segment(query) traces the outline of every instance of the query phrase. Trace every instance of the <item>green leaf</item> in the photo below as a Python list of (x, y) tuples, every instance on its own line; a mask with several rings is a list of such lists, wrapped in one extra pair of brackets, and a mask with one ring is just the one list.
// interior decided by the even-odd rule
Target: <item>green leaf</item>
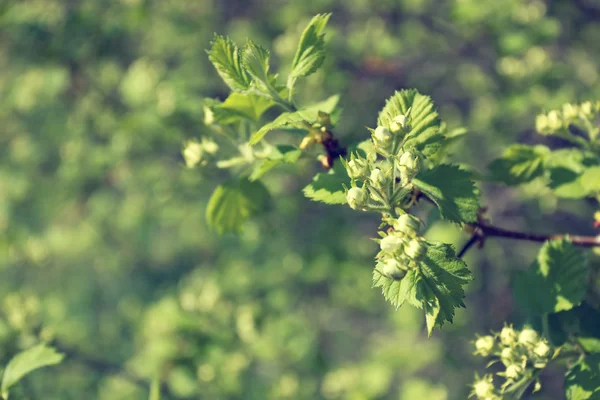
[(42, 367), (58, 364), (63, 360), (64, 354), (58, 353), (55, 349), (44, 344), (40, 344), (24, 351), (12, 358), (5, 369), (2, 381), (2, 393), (6, 398), (8, 390), (26, 375), (35, 370)]
[(266, 97), (247, 93), (231, 93), (227, 99), (220, 106), (221, 109), (236, 112), (254, 121), (258, 121), (265, 111), (277, 104)]
[[(562, 149), (551, 152), (546, 161), (546, 168), (549, 172), (550, 180), (549, 186), (557, 196), (565, 198), (582, 198), (592, 195), (597, 191), (594, 187), (598, 183), (588, 180), (594, 178), (596, 168), (590, 168), (597, 166), (600, 161), (595, 155), (578, 149)], [(591, 172), (586, 172), (589, 168)], [(583, 176), (584, 172), (587, 176)]]
[(599, 354), (589, 355), (584, 359), (579, 362), (569, 370), (565, 376), (565, 394), (567, 400), (595, 400), (600, 399), (600, 355)]
[(435, 327), (441, 327), (446, 321), (453, 322), (455, 307), (465, 307), (463, 300), (465, 293), (463, 288), (472, 278), (470, 272), (463, 261), (457, 257), (453, 248), (447, 244), (435, 242), (428, 244), (427, 252), (423, 260), (419, 263), (417, 268), (411, 269), (401, 281), (395, 281), (384, 276), (376, 270), (374, 271), (373, 282), (374, 287), (381, 287), (385, 298), (398, 308), (406, 301), (410, 304), (425, 311), (427, 328), (430, 336)]
[(243, 178), (235, 181), (230, 181), (217, 187), (210, 198), (206, 211), (206, 217), (208, 224), (220, 234), (228, 232), (239, 232), (247, 219), (267, 210), (270, 206), (271, 200), (269, 193), (262, 183), (258, 182), (252, 182), (247, 179)]
[(267, 133), (273, 130), (284, 127), (289, 126), (299, 128), (306, 127), (305, 118), (298, 112), (284, 112), (278, 116), (275, 120), (266, 124), (251, 136), (249, 143), (252, 146), (256, 144), (262, 140)]
[(535, 314), (550, 313), (568, 310), (580, 304), (585, 296), (588, 268), (586, 260), (582, 252), (566, 239), (547, 241), (539, 251), (537, 259), (528, 270), (520, 272), (516, 277), (513, 287), (517, 301), (526, 309)]
[(569, 338), (575, 338), (586, 352), (593, 353), (600, 353), (600, 311), (583, 301), (581, 305), (566, 311), (555, 313), (549, 315), (549, 322), (554, 336), (562, 340), (556, 344), (562, 344)]
[(302, 150), (292, 146), (285, 146), (277, 146), (276, 151), (267, 158), (259, 161), (249, 178), (250, 181), (254, 181), (258, 179), (271, 169), (282, 164), (292, 164), (296, 162), (302, 154)]
[(303, 190), (305, 196), (314, 201), (319, 201), (328, 204), (346, 204), (347, 201), (345, 191), (343, 185), (350, 186), (350, 179), (347, 174), (346, 169), (339, 161), (338, 163), (334, 163), (334, 167), (327, 172), (319, 173), (313, 178), (313, 182), (305, 187)]
[(316, 121), (319, 111), (330, 114), (334, 111), (339, 100), (339, 95), (333, 95), (323, 101), (316, 103), (294, 112), (285, 112), (279, 115), (276, 119), (271, 122), (266, 124), (253, 134), (249, 142), (251, 146), (256, 144), (262, 140), (267, 133), (275, 129), (287, 127), (301, 128), (305, 130), (313, 123)]
[(211, 43), (211, 47), (208, 51), (209, 59), (214, 66), (221, 77), (231, 90), (235, 91), (239, 91), (248, 89), (252, 80), (246, 70), (242, 67), (240, 49), (226, 36), (215, 35), (214, 39)]
[(595, 166), (586, 169), (581, 176), (580, 180), (585, 191), (587, 195), (594, 195), (600, 192), (600, 166)]
[(269, 62), (270, 54), (268, 50), (250, 40), (248, 40), (242, 51), (242, 63), (247, 71), (255, 80), (259, 81), (266, 86), (270, 85), (268, 72), (269, 70)]
[(418, 174), (411, 182), (439, 207), (441, 218), (460, 224), (465, 223), (477, 221), (477, 214), (479, 209), (478, 192), (471, 178), (471, 173), (462, 169), (457, 166), (443, 164)]
[(517, 185), (531, 181), (536, 178), (543, 175), (544, 171), (544, 162), (549, 150), (546, 146), (541, 146), (513, 145), (505, 151), (501, 157), (489, 164), (488, 169), (490, 173), (490, 179), (502, 182), (508, 185)]
[(300, 39), (292, 65), (292, 69), (288, 78), (288, 87), (292, 88), (296, 77), (307, 76), (315, 72), (322, 64), (325, 58), (324, 39), (324, 29), (331, 15), (332, 14), (318, 14), (311, 20), (305, 29)]
[(444, 136), (440, 134), (440, 126), (441, 122), (432, 100), (429, 96), (422, 95), (416, 89), (396, 91), (393, 96), (388, 99), (384, 107), (380, 112), (378, 118), (378, 126), (383, 126), (389, 129), (394, 118), (399, 115), (407, 115), (410, 108), (411, 126), (411, 130), (405, 135), (403, 147), (414, 147), (428, 156), (433, 154), (443, 147)]

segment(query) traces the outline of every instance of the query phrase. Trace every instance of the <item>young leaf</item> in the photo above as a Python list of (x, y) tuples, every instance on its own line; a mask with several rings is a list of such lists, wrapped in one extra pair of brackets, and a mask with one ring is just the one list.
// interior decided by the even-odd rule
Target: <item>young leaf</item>
[(571, 243), (566, 239), (547, 241), (539, 251), (537, 259), (528, 270), (520, 272), (515, 279), (514, 286), (515, 297), (520, 304), (531, 312), (537, 314), (550, 313), (568, 310), (580, 304), (585, 295), (588, 267), (584, 255)]
[(298, 112), (282, 112), (276, 119), (271, 122), (266, 124), (251, 136), (249, 143), (252, 146), (260, 142), (267, 133), (278, 128), (289, 126), (300, 128), (306, 127), (305, 118)]
[(292, 65), (292, 69), (288, 78), (288, 88), (292, 89), (295, 81), (298, 77), (307, 76), (315, 72), (322, 64), (325, 58), (324, 41), (324, 29), (331, 15), (332, 14), (317, 14), (309, 23), (302, 34)]
[(277, 150), (267, 158), (259, 162), (253, 171), (249, 178), (250, 181), (254, 181), (258, 179), (271, 169), (281, 164), (292, 164), (296, 162), (302, 154), (302, 150), (292, 146), (285, 146), (277, 146)]
[(464, 307), (463, 299), (465, 295), (463, 287), (472, 279), (470, 272), (463, 261), (456, 257), (454, 250), (449, 244), (437, 243), (430, 243), (424, 259), (418, 264), (417, 268), (411, 269), (401, 281), (395, 281), (384, 276), (375, 269), (374, 273), (373, 282), (374, 287), (381, 287), (385, 298), (398, 308), (406, 301), (410, 304), (425, 311), (427, 328), (429, 336), (436, 326), (441, 327), (445, 321), (452, 322), (455, 307)]
[[(558, 197), (569, 198), (582, 198), (594, 194), (593, 185), (596, 184), (593, 178), (593, 174), (594, 168), (590, 168), (598, 165), (600, 161), (595, 155), (578, 149), (560, 149), (550, 153), (547, 157), (545, 168), (549, 171), (550, 179), (549, 186)], [(587, 172), (588, 169), (592, 171)]]
[(271, 201), (270, 194), (261, 182), (252, 182), (244, 178), (236, 181), (230, 181), (217, 187), (210, 198), (206, 211), (206, 218), (209, 226), (221, 234), (227, 232), (239, 232), (244, 222), (249, 218), (263, 212), (269, 208)]
[(265, 87), (269, 85), (269, 78), (268, 74), (269, 68), (269, 62), (270, 54), (268, 50), (250, 40), (248, 40), (242, 51), (242, 64), (250, 75), (256, 80), (261, 82)]
[(471, 178), (471, 173), (461, 169), (457, 166), (443, 164), (418, 174), (413, 180), (413, 184), (438, 206), (442, 218), (459, 224), (476, 221), (479, 208), (478, 192)]
[(586, 356), (586, 358), (580, 361), (571, 368), (566, 374), (564, 383), (566, 400), (594, 400), (600, 398), (600, 355), (595, 354)]
[(231, 90), (236, 91), (240, 91), (248, 89), (252, 80), (249, 75), (242, 66), (241, 61), (241, 56), (240, 51), (236, 45), (226, 36), (215, 35), (213, 42), (211, 42), (211, 47), (208, 51), (209, 59), (214, 66), (221, 77)]
[(313, 182), (305, 187), (303, 190), (305, 196), (314, 201), (319, 201), (328, 204), (346, 204), (347, 200), (345, 191), (343, 185), (350, 186), (350, 179), (343, 164), (339, 162), (333, 164), (334, 165), (332, 169), (327, 172), (319, 173), (313, 178)]
[(2, 396), (7, 397), (8, 390), (26, 375), (35, 370), (42, 367), (58, 364), (63, 360), (64, 354), (58, 353), (55, 349), (44, 344), (40, 344), (24, 351), (12, 358), (5, 369), (2, 381)]
[(220, 106), (221, 109), (236, 112), (254, 121), (258, 121), (264, 112), (265, 112), (276, 104), (266, 97), (247, 93), (231, 93), (225, 101)]
[(380, 112), (378, 118), (377, 126), (383, 126), (390, 129), (394, 118), (399, 115), (407, 115), (410, 109), (411, 130), (406, 134), (404, 141), (403, 146), (408, 147), (413, 147), (422, 152), (427, 156), (431, 155), (438, 151), (442, 146), (445, 137), (440, 134), (440, 126), (441, 122), (435, 109), (433, 102), (429, 96), (422, 95), (417, 90), (406, 90), (396, 91), (393, 96), (388, 99), (384, 107)]
[(501, 157), (493, 161), (488, 167), (492, 180), (499, 181), (509, 185), (517, 185), (531, 181), (536, 178), (543, 175), (545, 157), (549, 154), (549, 149), (545, 146), (537, 146), (513, 145), (505, 151)]

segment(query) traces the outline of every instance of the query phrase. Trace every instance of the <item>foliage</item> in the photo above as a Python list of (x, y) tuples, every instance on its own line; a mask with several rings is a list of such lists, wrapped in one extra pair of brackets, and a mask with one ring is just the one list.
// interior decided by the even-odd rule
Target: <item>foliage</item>
[[(596, 236), (600, 167), (598, 133), (598, 7), (589, 1), (545, 2), (536, 0), (435, 2), (430, 0), (317, 2), (105, 1), (8, 0), (0, 5), (0, 269), (0, 362), (6, 368), (15, 355), (44, 344), (51, 361), (67, 354), (60, 364), (34, 371), (9, 389), (10, 399), (236, 399), (463, 399), (475, 395), (548, 399), (595, 398), (599, 386), (600, 314)], [(475, 351), (496, 363), (488, 370), (470, 354), (468, 341), (476, 331)], [(505, 326), (515, 331), (517, 341), (502, 341)], [(526, 232), (517, 240), (506, 240), (506, 232)], [(23, 372), (40, 364), (25, 360)], [(484, 229), (495, 224), (511, 229)]]

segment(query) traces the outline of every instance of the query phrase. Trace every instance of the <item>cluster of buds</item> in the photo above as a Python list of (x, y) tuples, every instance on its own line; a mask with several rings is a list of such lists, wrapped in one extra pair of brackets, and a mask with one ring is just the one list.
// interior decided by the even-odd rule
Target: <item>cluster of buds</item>
[(538, 115), (536, 119), (536, 130), (540, 133), (545, 135), (556, 134), (564, 131), (573, 125), (578, 126), (583, 126), (586, 130), (590, 123), (597, 117), (600, 112), (600, 101), (594, 103), (587, 101), (580, 104), (572, 104), (568, 103), (563, 105), (561, 110), (552, 110), (547, 113)]
[(426, 240), (418, 235), (423, 222), (411, 214), (404, 214), (394, 221), (385, 221), (394, 227), (386, 232), (380, 232), (382, 238), (379, 242), (381, 249), (376, 258), (378, 258), (377, 269), (380, 273), (388, 278), (395, 280), (401, 280), (410, 269), (414, 268), (423, 257), (427, 250)]
[(204, 166), (207, 162), (204, 155), (214, 155), (218, 150), (218, 145), (213, 140), (203, 137), (200, 143), (195, 140), (191, 140), (186, 143), (182, 153), (187, 167), (192, 168), (199, 164)]
[(491, 400), (502, 399), (506, 390), (515, 385), (529, 384), (535, 379), (535, 391), (540, 389), (540, 382), (535, 378), (538, 371), (545, 368), (554, 356), (555, 352), (545, 338), (540, 337), (536, 331), (530, 328), (525, 328), (520, 331), (515, 330), (512, 326), (505, 326), (498, 334), (478, 337), (475, 343), (475, 354), (485, 357), (493, 357), (504, 365), (504, 371), (497, 374), (504, 378), (505, 382), (500, 388), (496, 388), (493, 383), (493, 376), (488, 374), (482, 378), (477, 378), (473, 386), (472, 395), (481, 400)]
[[(404, 150), (401, 145), (405, 133), (409, 131), (409, 117), (400, 114), (394, 118), (390, 124), (390, 128), (379, 126), (372, 132), (373, 149), (364, 156), (357, 154), (351, 154), (349, 161), (343, 161), (351, 182), (352, 187), (347, 191), (347, 201), (351, 208), (355, 209), (388, 212), (404, 207), (406, 198), (412, 193), (412, 187), (411, 180), (423, 169), (423, 157), (413, 150)], [(378, 161), (378, 154), (384, 158)]]

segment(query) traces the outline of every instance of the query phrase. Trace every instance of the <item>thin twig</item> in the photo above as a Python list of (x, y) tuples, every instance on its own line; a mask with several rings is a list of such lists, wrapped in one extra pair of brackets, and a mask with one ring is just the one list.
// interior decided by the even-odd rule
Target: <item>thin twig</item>
[(576, 246), (585, 247), (600, 247), (600, 236), (587, 236), (564, 234), (551, 234), (547, 235), (524, 232), (502, 228), (488, 224), (482, 221), (469, 225), (475, 230), (472, 236), (459, 252), (457, 256), (462, 257), (475, 243), (482, 242), (487, 238), (492, 237), (497, 237), (516, 240), (539, 242), (544, 242), (549, 240), (566, 239)]

